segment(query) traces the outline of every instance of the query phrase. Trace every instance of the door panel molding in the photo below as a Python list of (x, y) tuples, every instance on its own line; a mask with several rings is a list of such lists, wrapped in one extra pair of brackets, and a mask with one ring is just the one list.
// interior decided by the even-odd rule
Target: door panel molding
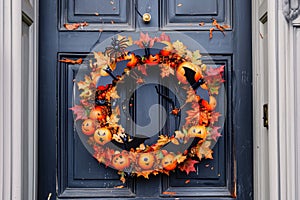
[[(213, 18), (217, 20), (219, 24), (223, 25), (225, 24), (230, 25), (230, 28), (225, 30), (232, 30), (232, 0), (212, 0), (210, 1), (200, 0), (204, 6), (200, 6), (194, 5), (200, 1), (188, 0), (183, 1), (177, 0), (170, 0), (168, 1), (160, 1), (161, 10), (160, 15), (161, 15), (160, 22), (161, 26), (161, 30), (208, 30), (212, 28), (211, 23)], [(206, 23), (202, 26), (199, 25), (200, 21)]]
[(64, 24), (87, 22), (89, 25), (85, 27), (79, 28), (75, 31), (95, 31), (99, 32), (100, 30), (109, 31), (133, 31), (135, 28), (135, 17), (134, 0), (116, 0), (112, 1), (104, 0), (59, 0), (59, 22), (58, 26), (60, 31), (68, 31), (64, 26)]

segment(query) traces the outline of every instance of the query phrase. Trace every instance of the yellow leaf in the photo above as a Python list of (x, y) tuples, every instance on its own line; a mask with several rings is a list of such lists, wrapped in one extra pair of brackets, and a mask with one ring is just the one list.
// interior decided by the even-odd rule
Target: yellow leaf
[(107, 97), (109, 97), (115, 99), (120, 98), (120, 97), (117, 92), (116, 87), (113, 87), (111, 90), (106, 93)]
[(174, 42), (173, 45), (174, 49), (178, 52), (176, 53), (181, 56), (185, 55), (186, 51), (187, 51), (187, 47), (181, 42), (178, 40)]
[(199, 50), (197, 50), (192, 53), (192, 58), (191, 59), (192, 63), (196, 64), (196, 65), (200, 66), (202, 63), (201, 57), (202, 57)]
[(184, 162), (186, 160), (187, 156), (183, 156), (182, 154), (179, 154), (175, 156), (175, 160), (176, 159), (178, 164)]
[(200, 161), (202, 158), (209, 159), (213, 159), (212, 153), (214, 152), (210, 149), (211, 142), (210, 141), (206, 141), (204, 142), (198, 146), (197, 151), (197, 155)]

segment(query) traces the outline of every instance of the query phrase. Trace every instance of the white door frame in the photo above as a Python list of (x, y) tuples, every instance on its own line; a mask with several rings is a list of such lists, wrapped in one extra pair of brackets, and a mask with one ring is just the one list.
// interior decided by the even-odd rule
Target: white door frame
[(37, 165), (37, 143), (37, 95), (38, 78), (37, 75), (37, 54), (38, 50), (37, 41), (37, 10), (38, 6), (36, 0), (2, 0), (0, 3), (0, 111), (0, 200), (36, 199), (37, 184), (36, 183)]
[[(298, 172), (300, 168), (300, 137), (298, 131), (300, 127), (300, 69), (300, 18), (298, 17), (300, 13), (300, 0), (260, 0), (252, 0), (253, 4), (252, 8), (253, 12), (252, 21), (253, 33), (253, 63), (254, 111), (254, 174), (255, 178), (254, 187), (255, 200), (264, 199), (267, 192), (269, 199), (275, 200), (280, 199), (284, 200), (287, 199), (292, 200), (300, 198), (299, 194), (300, 188), (300, 173)], [(267, 31), (267, 47), (268, 52), (267, 57), (263, 58), (262, 51), (263, 42), (261, 32), (260, 12), (265, 5), (266, 9), (268, 26)], [(269, 108), (269, 129), (267, 134), (262, 128), (262, 102), (260, 97), (266, 93), (267, 92)], [(264, 59), (266, 59), (268, 70), (268, 91), (264, 91), (262, 83), (264, 78), (260, 72), (267, 66), (262, 65)], [(260, 152), (257, 148), (261, 144), (268, 143), (268, 153)], [(269, 172), (267, 177), (262, 175), (265, 171)], [(267, 137), (261, 136), (266, 133)]]

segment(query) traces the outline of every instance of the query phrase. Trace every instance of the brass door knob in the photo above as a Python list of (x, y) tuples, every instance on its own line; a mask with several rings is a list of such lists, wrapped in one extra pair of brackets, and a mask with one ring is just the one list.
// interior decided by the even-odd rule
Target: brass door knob
[(151, 20), (151, 14), (149, 13), (144, 13), (143, 15), (143, 19), (144, 23), (149, 23)]

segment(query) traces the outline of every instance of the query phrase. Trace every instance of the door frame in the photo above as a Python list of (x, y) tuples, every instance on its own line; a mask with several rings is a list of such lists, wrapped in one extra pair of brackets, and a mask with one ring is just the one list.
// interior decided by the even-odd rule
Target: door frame
[[(275, 200), (282, 199), (299, 199), (300, 195), (300, 174), (297, 172), (300, 166), (300, 138), (297, 134), (300, 122), (300, 97), (299, 93), (300, 75), (299, 71), (296, 66), (300, 66), (300, 60), (298, 55), (300, 50), (300, 0), (252, 0), (252, 12), (253, 64), (253, 84), (254, 94), (253, 98), (254, 134), (254, 144), (253, 148), (254, 154), (254, 195), (255, 199), (265, 199), (265, 194), (267, 191), (269, 199)], [(268, 53), (266, 58), (262, 58), (260, 52), (262, 52), (262, 40), (263, 36), (260, 31), (262, 12), (264, 6), (267, 16), (268, 26), (267, 30), (268, 34), (268, 40), (267, 45)], [(268, 98), (269, 109), (268, 114), (269, 128), (267, 133), (262, 126), (263, 122), (262, 107), (263, 103), (260, 96), (268, 93)], [(268, 70), (268, 83), (267, 92), (261, 84), (264, 78), (261, 73), (262, 63), (263, 59), (266, 59)], [(258, 150), (260, 144), (266, 142), (269, 144), (267, 156)], [(267, 134), (267, 141), (261, 141), (262, 134)], [(268, 177), (260, 176), (262, 172), (269, 172)]]
[[(299, 111), (300, 99), (299, 94), (294, 92), (299, 88), (300, 72), (294, 73), (296, 66), (300, 66), (300, 61), (293, 52), (300, 52), (299, 37), (300, 18), (292, 20), (288, 18), (294, 9), (289, 5), (297, 5), (298, 0), (277, 0), (274, 4), (274, 0), (267, 0), (268, 24), (268, 50), (269, 84), (268, 88), (269, 98), (269, 147), (268, 158), (269, 166), (267, 170), (256, 150), (257, 142), (263, 142), (256, 139), (263, 133), (258, 128), (262, 123), (257, 116), (260, 116), (262, 108), (257, 106), (262, 103), (257, 97), (263, 93), (258, 83), (253, 81), (253, 103), (254, 129), (254, 177), (258, 177), (261, 171), (269, 171), (268, 180), (255, 179), (254, 186), (254, 198), (259, 200), (263, 191), (269, 193), (271, 199), (296, 199), (300, 177), (296, 170), (300, 167), (299, 138), (295, 136), (300, 123), (300, 116), (295, 114)], [(0, 147), (0, 171), (0, 186), (0, 196), (15, 199), (21, 199), (24, 186), (21, 178), (25, 172), (22, 168), (33, 169), (32, 174), (27, 181), (32, 187), (27, 188), (27, 192), (33, 195), (34, 199), (37, 191), (36, 179), (37, 175), (37, 148), (35, 147), (28, 162), (21, 161), (21, 146), (32, 144), (36, 145), (37, 131), (36, 125), (33, 125), (32, 137), (25, 143), (21, 138), (21, 116), (16, 114), (15, 110), (21, 109), (20, 103), (22, 86), (18, 80), (23, 76), (21, 69), (21, 53), (22, 11), (21, 0), (5, 0), (0, 3), (0, 26), (0, 102), (0, 108), (6, 112), (0, 112)], [(257, 10), (260, 0), (252, 0), (252, 6), (253, 62), (253, 77), (259, 76), (258, 72), (260, 67), (258, 50), (259, 42), (258, 15)], [(34, 104), (30, 117), (34, 123), (37, 118), (37, 98), (38, 78), (36, 73), (33, 78)], [(37, 38), (38, 0), (34, 4), (34, 26), (32, 44), (37, 50)], [(35, 50), (33, 68), (37, 73), (37, 52)], [(291, 137), (285, 139), (285, 133), (289, 133)], [(290, 162), (283, 162), (287, 157)], [(22, 2), (29, 2), (28, 0)]]

